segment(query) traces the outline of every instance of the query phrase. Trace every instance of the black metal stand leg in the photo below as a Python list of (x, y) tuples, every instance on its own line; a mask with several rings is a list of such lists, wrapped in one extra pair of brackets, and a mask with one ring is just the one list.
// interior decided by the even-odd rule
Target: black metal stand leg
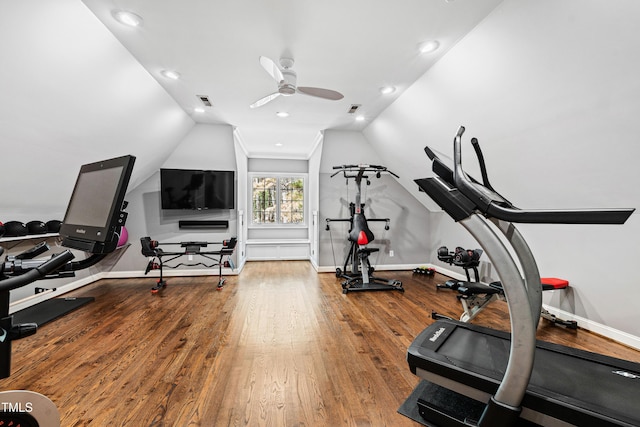
[(153, 294), (157, 294), (161, 292), (167, 285), (166, 281), (163, 278), (163, 263), (162, 258), (159, 257), (159, 264), (160, 276), (155, 286), (151, 288), (151, 293)]

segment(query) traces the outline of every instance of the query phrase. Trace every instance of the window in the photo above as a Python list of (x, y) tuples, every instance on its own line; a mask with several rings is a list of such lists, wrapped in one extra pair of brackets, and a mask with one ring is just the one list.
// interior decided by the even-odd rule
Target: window
[(251, 180), (252, 208), (252, 224), (289, 224), (300, 225), (305, 223), (304, 209), (305, 177), (297, 175), (254, 175)]

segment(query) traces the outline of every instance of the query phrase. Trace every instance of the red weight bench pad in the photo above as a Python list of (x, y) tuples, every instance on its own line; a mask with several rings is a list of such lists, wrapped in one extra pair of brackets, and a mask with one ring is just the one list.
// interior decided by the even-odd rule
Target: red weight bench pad
[(568, 287), (570, 283), (566, 280), (557, 278), (541, 278), (541, 282), (543, 291), (552, 290), (564, 289)]

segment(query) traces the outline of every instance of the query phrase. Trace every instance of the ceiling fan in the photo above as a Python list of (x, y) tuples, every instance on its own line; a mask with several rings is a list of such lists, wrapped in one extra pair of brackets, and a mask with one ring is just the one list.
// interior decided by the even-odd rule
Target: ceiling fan
[(288, 58), (281, 58), (280, 63), (282, 70), (272, 59), (262, 56), (259, 59), (261, 65), (267, 72), (278, 84), (278, 91), (262, 98), (249, 106), (253, 108), (259, 107), (269, 102), (282, 95), (288, 96), (299, 93), (330, 100), (339, 100), (344, 97), (341, 93), (332, 90), (312, 87), (300, 87), (296, 86), (297, 80), (297, 74), (292, 68), (295, 60)]

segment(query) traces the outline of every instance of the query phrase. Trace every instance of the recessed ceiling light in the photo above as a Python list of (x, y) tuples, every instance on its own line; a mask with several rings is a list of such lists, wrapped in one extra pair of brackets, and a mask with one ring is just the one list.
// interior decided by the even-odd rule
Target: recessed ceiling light
[(436, 40), (431, 40), (422, 43), (419, 45), (419, 49), (420, 53), (430, 53), (436, 51), (439, 47), (440, 43)]
[(161, 73), (164, 76), (171, 79), (176, 80), (180, 78), (180, 74), (178, 72), (171, 70), (162, 70)]
[(117, 21), (125, 25), (132, 27), (137, 27), (141, 25), (143, 20), (140, 16), (132, 12), (121, 10), (113, 10), (112, 15)]
[(196, 107), (195, 109), (194, 107), (194, 112), (199, 113), (204, 113), (205, 111), (205, 109), (201, 107)]
[(289, 116), (289, 113), (288, 112), (280, 111), (281, 112), (277, 112), (276, 114), (278, 117), (285, 118)]
[(382, 94), (386, 95), (395, 92), (396, 88), (393, 86), (384, 86), (379, 89)]
[(363, 121), (365, 120), (365, 116), (363, 115), (360, 115), (356, 116), (355, 120), (358, 121)]
[(275, 146), (277, 147), (281, 147), (284, 145), (281, 143), (275, 143)]

